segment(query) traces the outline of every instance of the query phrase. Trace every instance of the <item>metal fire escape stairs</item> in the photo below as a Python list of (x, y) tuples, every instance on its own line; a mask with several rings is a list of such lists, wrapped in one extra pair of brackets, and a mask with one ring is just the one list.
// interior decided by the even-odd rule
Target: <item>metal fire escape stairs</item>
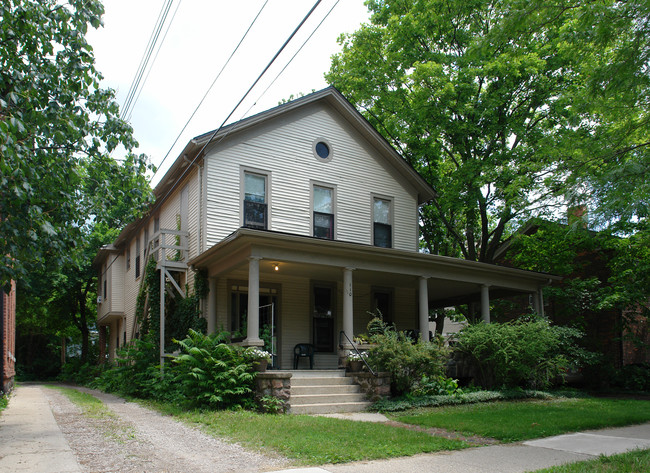
[[(161, 370), (166, 356), (164, 343), (165, 337), (165, 301), (167, 296), (174, 298), (179, 295), (183, 298), (187, 297), (185, 291), (178, 282), (183, 280), (183, 275), (187, 274), (188, 267), (187, 263), (188, 257), (188, 241), (189, 233), (185, 231), (165, 229), (161, 229), (150, 238), (146, 245), (147, 251), (145, 252), (143, 274), (146, 270), (147, 263), (151, 257), (158, 263), (156, 267), (160, 274), (160, 352)], [(142, 316), (147, 317), (150, 304), (156, 302), (150, 300), (147, 292)], [(139, 329), (137, 318), (133, 325), (132, 338), (134, 338)], [(141, 291), (146, 279), (144, 275), (141, 279), (139, 291)]]

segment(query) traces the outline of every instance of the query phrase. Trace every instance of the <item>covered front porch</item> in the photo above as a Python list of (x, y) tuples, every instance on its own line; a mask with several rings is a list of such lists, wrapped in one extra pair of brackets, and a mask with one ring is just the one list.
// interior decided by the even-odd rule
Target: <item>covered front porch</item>
[[(365, 332), (373, 311), (379, 309), (387, 322), (394, 323), (398, 330), (412, 330), (425, 340), (429, 340), (429, 309), (480, 300), (482, 320), (490, 321), (490, 299), (518, 294), (531, 294), (536, 311), (542, 312), (541, 288), (553, 280), (552, 276), (434, 255), (265, 231), (242, 228), (189, 262), (194, 268), (207, 271), (210, 290), (204, 308), (209, 332), (226, 330), (240, 336), (242, 345), (263, 347), (274, 354), (274, 366), (285, 370), (294, 368), (294, 347), (298, 344), (310, 344), (315, 348), (315, 368), (329, 369), (339, 367), (339, 352), (348, 349), (355, 335)], [(309, 360), (301, 358), (299, 368), (308, 367)]]

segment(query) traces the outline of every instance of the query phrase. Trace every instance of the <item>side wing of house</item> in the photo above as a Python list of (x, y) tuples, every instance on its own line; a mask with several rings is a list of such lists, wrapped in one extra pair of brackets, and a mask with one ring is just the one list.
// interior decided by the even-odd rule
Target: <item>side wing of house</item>
[(175, 185), (167, 195), (161, 195), (156, 207), (143, 218), (127, 226), (122, 232), (114, 244), (107, 247), (96, 258), (95, 265), (99, 269), (98, 286), (98, 323), (105, 339), (109, 358), (113, 358), (117, 349), (139, 335), (138, 315), (136, 311), (137, 300), (144, 283), (147, 263), (153, 257), (159, 264), (163, 262), (168, 263), (170, 275), (181, 289), (193, 285), (194, 273), (187, 270), (186, 260), (198, 254), (200, 234), (199, 195), (202, 184), (201, 172), (197, 166), (186, 172), (186, 176)]

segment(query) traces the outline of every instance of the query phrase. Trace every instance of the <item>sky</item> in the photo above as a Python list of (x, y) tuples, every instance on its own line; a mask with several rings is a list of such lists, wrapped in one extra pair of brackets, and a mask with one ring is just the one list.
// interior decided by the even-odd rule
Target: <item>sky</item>
[[(173, 20), (129, 120), (140, 145), (136, 152), (147, 154), (153, 164), (160, 168), (151, 183), (155, 185), (192, 137), (218, 128), (314, 4), (311, 0), (269, 0), (247, 37), (176, 144), (172, 145), (202, 98), (266, 0), (174, 0), (161, 39), (173, 15)], [(342, 49), (336, 39), (343, 33), (352, 33), (370, 18), (362, 0), (324, 0), (228, 122), (235, 121), (271, 108), (284, 99), (328, 87), (323, 75), (329, 70), (332, 55)], [(105, 76), (101, 87), (115, 89), (119, 105), (123, 106), (162, 6), (164, 0), (105, 0), (104, 27), (90, 31), (86, 36), (94, 51), (97, 69)], [(269, 89), (265, 90), (335, 4), (334, 9), (303, 48)], [(120, 158), (118, 149), (112, 157)]]

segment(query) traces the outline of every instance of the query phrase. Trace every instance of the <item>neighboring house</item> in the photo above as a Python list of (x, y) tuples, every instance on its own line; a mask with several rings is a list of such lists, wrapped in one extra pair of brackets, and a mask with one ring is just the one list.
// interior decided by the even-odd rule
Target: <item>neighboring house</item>
[(15, 335), (16, 283), (12, 281), (8, 292), (0, 289), (0, 388), (0, 394), (9, 392), (13, 389), (15, 373)]
[[(156, 258), (164, 279), (176, 294), (191, 286), (196, 270), (206, 272), (210, 291), (202, 305), (209, 332), (221, 330), (244, 333), (243, 346), (261, 346), (260, 325), (272, 325), (277, 366), (291, 368), (295, 344), (310, 343), (316, 347), (316, 368), (339, 367), (339, 348), (349, 346), (347, 339), (366, 331), (370, 311), (378, 308), (399, 330), (416, 330), (428, 340), (429, 309), (471, 301), (482, 301), (482, 319), (489, 321), (489, 298), (528, 293), (536, 307), (541, 307), (541, 287), (554, 280), (553, 276), (429, 254), (419, 253), (418, 207), (434, 197), (434, 190), (383, 138), (335, 88), (328, 88), (275, 108), (191, 140), (154, 191), (157, 201), (147, 216), (127, 226), (113, 244), (101, 249), (94, 262), (99, 271), (98, 324), (112, 358), (116, 349), (138, 335), (139, 328), (135, 320), (136, 299), (148, 255)], [(163, 290), (161, 299), (170, 296)]]
[[(555, 287), (554, 293), (546, 297), (544, 307), (545, 315), (556, 324), (580, 327), (585, 333), (584, 345), (590, 350), (602, 353), (606, 361), (617, 367), (629, 364), (650, 363), (650, 335), (647, 318), (639, 306), (626, 309), (595, 309), (598, 295), (595, 290), (607, 288), (611, 274), (608, 263), (613, 256), (613, 250), (604, 248), (599, 244), (597, 232), (587, 231), (585, 240), (576, 239), (561, 258), (570, 262), (573, 272), (565, 276), (562, 283)], [(536, 235), (539, 239), (540, 230), (555, 232), (567, 232), (571, 231), (567, 224), (537, 218), (530, 221), (519, 230), (517, 234), (531, 237)], [(519, 252), (518, 248), (510, 248), (513, 243), (512, 237), (495, 253), (495, 259), (502, 264), (512, 266), (513, 252)], [(581, 206), (569, 210), (566, 221), (571, 225), (579, 225), (587, 229), (586, 208)], [(528, 298), (512, 298), (513, 304), (510, 310), (501, 311), (505, 320), (521, 314), (522, 310), (528, 303)], [(590, 291), (584, 290), (576, 294), (570, 289), (573, 282), (580, 281), (593, 281)]]

